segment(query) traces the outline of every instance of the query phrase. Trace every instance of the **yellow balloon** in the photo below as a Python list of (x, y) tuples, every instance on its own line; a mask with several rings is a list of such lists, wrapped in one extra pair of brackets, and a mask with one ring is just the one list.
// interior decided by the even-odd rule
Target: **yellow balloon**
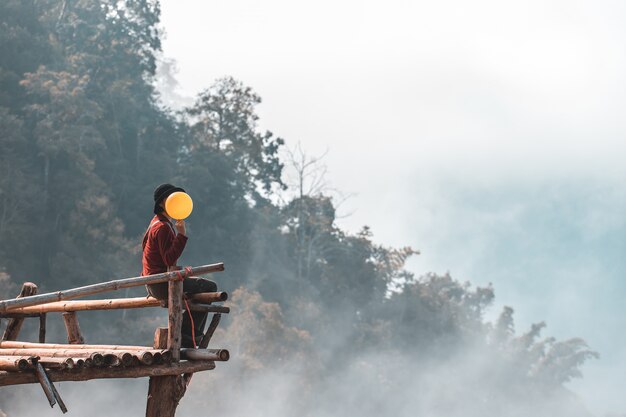
[(187, 194), (183, 192), (175, 192), (168, 196), (165, 202), (165, 210), (168, 215), (172, 218), (178, 220), (182, 220), (187, 218), (191, 213), (193, 209), (193, 203), (191, 197)]

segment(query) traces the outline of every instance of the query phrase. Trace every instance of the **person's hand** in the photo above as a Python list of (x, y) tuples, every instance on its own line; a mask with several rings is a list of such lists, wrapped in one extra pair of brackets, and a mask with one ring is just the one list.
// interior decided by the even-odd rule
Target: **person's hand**
[(175, 224), (175, 226), (177, 233), (182, 235), (185, 236), (186, 236), (186, 228), (185, 221), (183, 220), (177, 220)]

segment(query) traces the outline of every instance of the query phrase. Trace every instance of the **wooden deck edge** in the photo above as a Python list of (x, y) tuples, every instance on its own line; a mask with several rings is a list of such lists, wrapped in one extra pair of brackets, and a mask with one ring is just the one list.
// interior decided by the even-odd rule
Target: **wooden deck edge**
[[(72, 381), (84, 381), (96, 379), (125, 378), (136, 378), (162, 376), (177, 375), (192, 373), (214, 369), (216, 364), (212, 361), (187, 361), (178, 363), (144, 366), (140, 366), (128, 368), (89, 368), (65, 370), (52, 370), (46, 371), (53, 382)], [(0, 386), (20, 385), (22, 384), (37, 383), (38, 379), (33, 371), (24, 371), (22, 372), (0, 372)]]

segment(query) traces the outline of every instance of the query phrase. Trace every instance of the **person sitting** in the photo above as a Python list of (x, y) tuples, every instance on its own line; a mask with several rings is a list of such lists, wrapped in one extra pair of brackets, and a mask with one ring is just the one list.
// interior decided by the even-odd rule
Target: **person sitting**
[[(154, 215), (144, 235), (142, 245), (143, 250), (142, 261), (142, 275), (151, 275), (179, 269), (176, 264), (185, 248), (187, 241), (185, 220), (177, 220), (173, 225), (165, 210), (165, 201), (172, 193), (180, 191), (184, 193), (184, 189), (168, 184), (161, 184), (154, 191)], [(197, 343), (201, 340), (208, 313), (204, 312), (186, 312), (183, 317), (181, 336), (181, 347), (195, 347), (193, 334)], [(217, 291), (216, 283), (207, 279), (196, 277), (186, 277), (183, 282), (183, 294), (192, 294)], [(168, 298), (168, 282), (146, 285), (149, 294), (155, 298), (167, 302)]]

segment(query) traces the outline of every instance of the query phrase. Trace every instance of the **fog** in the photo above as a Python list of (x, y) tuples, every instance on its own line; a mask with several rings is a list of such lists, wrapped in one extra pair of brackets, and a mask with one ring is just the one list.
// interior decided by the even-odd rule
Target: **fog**
[(624, 4), (613, 1), (534, 1), (517, 4), (488, 1), (468, 2), (320, 2), (308, 6), (277, 2), (258, 3), (243, 1), (203, 5), (167, 1), (163, 2), (164, 54), (178, 62), (178, 94), (189, 97), (206, 86), (207, 80), (229, 73), (254, 86), (264, 99), (261, 123), (291, 141), (299, 141), (312, 154), (328, 153), (326, 160), (332, 185), (352, 196), (341, 208), (348, 215), (338, 222), (354, 231), (368, 223), (381, 241), (393, 245), (412, 244), (423, 253), (409, 263), (413, 272), (451, 271), (454, 276), (479, 283), (494, 282), (498, 295), (495, 303), (514, 305), (521, 325), (546, 319), (551, 333), (565, 337), (580, 335), (602, 354), (602, 358), (585, 366), (585, 379), (573, 387), (598, 414), (626, 408), (618, 389), (624, 383), (626, 350), (621, 330), (625, 326), (620, 301), (626, 269), (622, 260), (624, 232), (624, 120), (621, 116), (625, 98)]
[[(304, 356), (288, 353), (281, 357), (273, 355), (281, 344), (291, 341), (284, 334), (275, 332), (272, 340), (265, 331), (274, 326), (260, 319), (244, 328), (244, 338), (235, 320), (245, 321), (246, 305), (229, 304), (241, 316), (229, 319), (230, 328), (217, 332), (212, 345), (229, 348), (233, 357), (230, 362), (217, 364), (216, 370), (195, 374), (177, 412), (177, 416), (214, 415), (253, 416), (319, 416), (323, 417), (357, 415), (371, 417), (383, 415), (473, 417), (521, 416), (582, 417), (590, 416), (579, 398), (566, 390), (537, 385), (532, 389), (519, 384), (520, 370), (515, 358), (509, 357), (510, 363), (500, 360), (495, 345), (486, 349), (485, 341), (478, 337), (466, 337), (461, 344), (450, 344), (443, 339), (430, 350), (423, 350), (416, 346), (388, 346), (383, 339), (366, 342), (371, 348), (358, 348), (348, 337), (352, 324), (346, 322), (327, 335), (322, 346), (309, 346)], [(69, 415), (101, 417), (110, 415), (135, 416), (144, 414), (148, 379), (133, 380), (105, 380), (82, 382), (60, 382), (55, 384), (69, 409)], [(38, 384), (4, 387), (1, 393), (3, 410), (7, 416), (59, 416), (58, 406), (51, 410)], [(246, 343), (257, 343), (257, 355), (252, 355)], [(63, 337), (62, 330), (53, 324), (53, 336)], [(258, 324), (261, 335), (249, 336)]]

